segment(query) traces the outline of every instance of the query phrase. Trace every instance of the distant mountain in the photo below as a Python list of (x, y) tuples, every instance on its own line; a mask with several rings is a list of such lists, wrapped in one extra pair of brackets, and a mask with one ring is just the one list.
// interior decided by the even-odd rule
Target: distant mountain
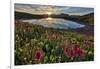
[[(15, 19), (36, 19), (47, 18), (48, 16), (48, 14), (40, 14), (42, 15), (37, 14), (33, 14), (22, 12), (15, 11)], [(55, 18), (60, 18), (64, 19), (64, 18), (66, 19), (70, 19), (68, 14), (60, 13), (62, 14), (53, 14), (49, 15), (50, 17)]]
[(46, 15), (36, 15), (28, 13), (23, 12), (19, 12), (15, 11), (15, 19), (37, 19), (46, 18)]
[(79, 16), (81, 15), (73, 15), (63, 14), (64, 13), (57, 15), (52, 15), (52, 17), (57, 18), (67, 19), (68, 20), (81, 22), (91, 24), (89, 25), (94, 25), (94, 13), (89, 13), (85, 15)]
[(88, 23), (92, 25), (94, 25), (94, 13), (89, 13), (91, 14), (87, 14), (79, 17), (77, 19), (80, 21)]

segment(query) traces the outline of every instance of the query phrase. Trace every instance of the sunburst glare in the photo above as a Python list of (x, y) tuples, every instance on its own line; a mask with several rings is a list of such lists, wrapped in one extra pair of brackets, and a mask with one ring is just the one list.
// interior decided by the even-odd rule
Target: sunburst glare
[(51, 12), (50, 12), (45, 13), (49, 16), (53, 13)]

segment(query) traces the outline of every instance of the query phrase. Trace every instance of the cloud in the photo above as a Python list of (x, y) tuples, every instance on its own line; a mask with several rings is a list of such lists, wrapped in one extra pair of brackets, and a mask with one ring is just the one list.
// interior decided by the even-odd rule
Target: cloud
[(15, 11), (24, 12), (30, 13), (33, 14), (45, 14), (46, 12), (50, 12), (54, 14), (59, 14), (63, 13), (73, 15), (83, 15), (89, 13), (94, 12), (94, 9), (93, 8), (89, 8), (77, 7), (73, 7), (59, 6), (51, 6), (47, 5), (49, 6), (44, 5), (40, 5), (30, 4), (15, 4)]

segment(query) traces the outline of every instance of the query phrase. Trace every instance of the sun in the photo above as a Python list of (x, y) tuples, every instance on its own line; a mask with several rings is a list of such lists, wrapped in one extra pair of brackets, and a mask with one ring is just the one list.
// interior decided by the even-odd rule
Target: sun
[(53, 12), (47, 12), (47, 14), (49, 17), (52, 13)]

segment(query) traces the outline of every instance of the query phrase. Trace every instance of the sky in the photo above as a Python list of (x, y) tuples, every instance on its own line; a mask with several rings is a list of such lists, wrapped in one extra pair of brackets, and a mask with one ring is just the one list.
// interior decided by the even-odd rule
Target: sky
[(15, 4), (15, 11), (22, 12), (24, 12), (32, 14), (59, 14), (63, 13), (71, 15), (83, 15), (94, 12), (94, 9), (92, 8), (76, 7), (62, 6), (57, 6), (47, 5), (43, 5), (29, 4), (17, 4), (19, 3)]

